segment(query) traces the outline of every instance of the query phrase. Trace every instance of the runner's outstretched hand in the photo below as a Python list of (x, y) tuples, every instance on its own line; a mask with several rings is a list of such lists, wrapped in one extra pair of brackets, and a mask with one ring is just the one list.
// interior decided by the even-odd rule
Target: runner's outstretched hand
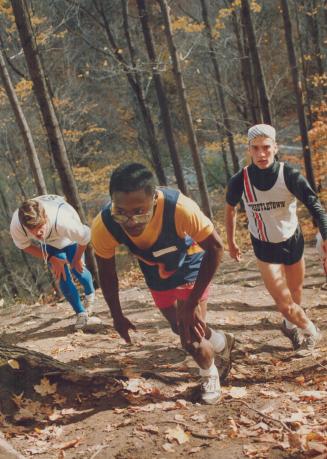
[(131, 339), (129, 335), (129, 331), (130, 329), (136, 331), (136, 327), (124, 316), (121, 317), (121, 318), (114, 320), (114, 328), (125, 341), (125, 342), (130, 344), (131, 343)]
[(229, 251), (231, 258), (235, 259), (238, 263), (241, 259), (241, 251), (239, 247), (236, 243), (232, 244), (229, 244)]
[(65, 259), (58, 258), (55, 256), (51, 256), (50, 260), (49, 261), (50, 268), (54, 275), (56, 280), (60, 282), (61, 276), (65, 282), (66, 280), (65, 265), (67, 264), (67, 260)]

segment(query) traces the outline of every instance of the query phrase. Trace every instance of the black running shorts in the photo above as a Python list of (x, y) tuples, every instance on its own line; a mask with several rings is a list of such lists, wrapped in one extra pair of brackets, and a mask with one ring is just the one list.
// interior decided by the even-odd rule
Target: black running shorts
[(293, 236), (283, 242), (275, 243), (258, 240), (251, 235), (251, 239), (255, 255), (260, 260), (268, 263), (277, 264), (291, 265), (297, 262), (302, 258), (304, 250), (304, 239), (300, 227), (298, 226)]

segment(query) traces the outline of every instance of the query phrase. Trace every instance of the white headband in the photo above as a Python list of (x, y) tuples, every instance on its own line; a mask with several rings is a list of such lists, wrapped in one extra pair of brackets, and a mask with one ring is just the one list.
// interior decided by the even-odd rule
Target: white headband
[(248, 140), (249, 142), (255, 138), (260, 136), (267, 137), (273, 140), (274, 142), (276, 139), (276, 132), (275, 128), (269, 125), (265, 124), (259, 124), (252, 126), (248, 131)]

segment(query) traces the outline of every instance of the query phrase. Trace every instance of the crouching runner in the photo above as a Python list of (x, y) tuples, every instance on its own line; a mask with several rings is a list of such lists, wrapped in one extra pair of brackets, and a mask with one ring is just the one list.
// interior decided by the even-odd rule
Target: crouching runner
[(121, 244), (125, 244), (138, 259), (139, 264), (156, 305), (169, 323), (172, 331), (180, 336), (182, 346), (190, 353), (199, 367), (202, 380), (201, 398), (204, 403), (213, 404), (219, 400), (221, 393), (219, 376), (214, 357), (216, 353), (224, 366), (223, 371), (225, 378), (230, 368), (230, 356), (234, 341), (233, 335), (210, 329), (206, 324), (206, 311), (209, 285), (220, 263), (223, 253), (222, 243), (210, 220), (202, 213), (197, 204), (177, 190), (166, 188), (156, 188), (153, 174), (143, 164), (129, 163), (118, 167), (112, 174), (109, 187), (111, 201), (94, 220), (92, 227), (92, 242), (97, 258), (102, 290), (106, 301), (110, 309), (115, 329), (126, 342), (130, 342), (129, 330), (136, 328), (123, 313), (119, 298), (119, 286), (115, 263), (115, 249)]

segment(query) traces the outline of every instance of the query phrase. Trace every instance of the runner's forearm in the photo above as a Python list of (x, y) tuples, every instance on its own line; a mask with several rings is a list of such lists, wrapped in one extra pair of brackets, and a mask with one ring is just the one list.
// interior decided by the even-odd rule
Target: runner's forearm
[(43, 259), (44, 256), (41, 249), (38, 247), (34, 245), (30, 245), (30, 246), (22, 250), (26, 253), (40, 259)]
[(225, 208), (225, 223), (227, 239), (228, 245), (236, 243), (235, 242), (236, 223), (237, 217), (237, 211), (236, 207), (234, 207), (226, 203)]
[(87, 247), (87, 245), (77, 245), (77, 248), (75, 254), (73, 258), (72, 263), (73, 264), (77, 261), (81, 259)]
[(115, 261), (115, 256), (109, 259), (105, 259), (96, 255), (99, 271), (100, 285), (106, 302), (110, 310), (112, 317), (114, 321), (120, 319), (123, 315), (120, 303), (119, 296), (119, 285), (118, 278), (116, 270)]

